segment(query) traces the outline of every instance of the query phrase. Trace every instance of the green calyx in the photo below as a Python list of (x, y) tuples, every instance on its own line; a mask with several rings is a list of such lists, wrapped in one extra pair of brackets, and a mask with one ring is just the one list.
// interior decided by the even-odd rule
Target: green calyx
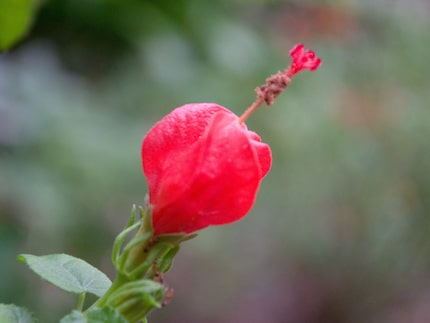
[[(151, 214), (152, 208), (147, 206), (146, 210), (139, 206), (139, 217), (136, 222), (136, 213), (137, 209), (135, 204), (132, 209), (131, 215), (126, 227), (115, 239), (112, 256), (112, 259), (118, 274), (124, 276), (129, 280), (135, 280), (141, 278), (152, 278), (157, 271), (163, 273), (170, 269), (174, 257), (179, 250), (180, 243), (193, 238), (197, 235), (195, 234), (188, 235), (186, 234), (170, 234), (155, 236), (153, 227)], [(123, 248), (126, 239), (135, 230), (135, 234)]]
[[(109, 289), (92, 307), (100, 307), (108, 306), (113, 308), (130, 322), (136, 322), (140, 320), (144, 320), (147, 313), (153, 309), (162, 305), (166, 294), (169, 289), (163, 285), (162, 274), (168, 271), (172, 265), (174, 257), (180, 249), (180, 243), (195, 237), (197, 235), (174, 234), (154, 236), (151, 214), (151, 207), (143, 208), (139, 206), (139, 214), (137, 218), (137, 208), (134, 204), (128, 223), (122, 232), (115, 239), (112, 255), (112, 260), (117, 272), (117, 277)], [(133, 237), (126, 242), (129, 236), (134, 233)]]

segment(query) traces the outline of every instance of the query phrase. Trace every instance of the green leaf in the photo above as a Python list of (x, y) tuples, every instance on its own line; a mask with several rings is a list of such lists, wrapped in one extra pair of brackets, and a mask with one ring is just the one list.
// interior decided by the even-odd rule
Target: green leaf
[(5, 323), (31, 323), (36, 322), (36, 321), (30, 312), (25, 308), (16, 306), (17, 305), (10, 304), (8, 305), (4, 304), (0, 304), (0, 322)]
[(60, 323), (100, 323), (104, 322), (115, 323), (128, 323), (128, 321), (123, 317), (117, 311), (111, 307), (106, 306), (102, 308), (97, 307), (90, 309), (84, 316), (84, 313), (74, 310), (73, 312), (61, 319)]
[(36, 9), (35, 0), (0, 0), (0, 50), (8, 48), (11, 46), (26, 34), (32, 22)]
[(18, 260), (28, 265), (30, 269), (47, 281), (60, 288), (68, 292), (79, 294), (86, 292), (101, 296), (105, 293), (112, 283), (106, 275), (91, 265), (80, 259), (64, 254), (54, 254), (42, 256), (37, 256), (26, 254), (22, 254), (18, 256)]

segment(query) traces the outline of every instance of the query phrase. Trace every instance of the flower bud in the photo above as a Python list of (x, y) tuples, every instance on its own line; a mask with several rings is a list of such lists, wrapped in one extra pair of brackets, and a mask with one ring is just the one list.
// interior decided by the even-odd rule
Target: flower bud
[(142, 143), (142, 158), (143, 170), (148, 182), (150, 202), (152, 206), (152, 219), (155, 235), (174, 233), (190, 233), (212, 225), (219, 225), (231, 223), (240, 219), (248, 213), (254, 203), (261, 180), (268, 172), (271, 166), (271, 151), (269, 146), (262, 142), (257, 134), (248, 130), (245, 124), (231, 111), (214, 103), (195, 103), (185, 105), (175, 109), (155, 125), (147, 134)]

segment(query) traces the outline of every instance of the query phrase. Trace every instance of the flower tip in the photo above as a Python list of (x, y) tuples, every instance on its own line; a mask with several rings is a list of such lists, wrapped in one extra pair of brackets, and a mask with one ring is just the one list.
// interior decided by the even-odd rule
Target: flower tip
[(321, 67), (322, 62), (320, 58), (316, 54), (314, 51), (310, 50), (305, 51), (305, 48), (303, 44), (296, 44), (289, 53), (292, 58), (292, 62), (287, 72), (288, 76), (292, 76), (304, 69), (308, 69), (312, 71), (316, 71), (320, 65)]
[(314, 63), (310, 68), (311, 71), (316, 71), (322, 64), (322, 60), (319, 58), (317, 58), (314, 62)]
[(290, 51), (290, 56), (294, 58), (295, 57), (303, 53), (304, 49), (304, 45), (302, 44), (296, 44)]

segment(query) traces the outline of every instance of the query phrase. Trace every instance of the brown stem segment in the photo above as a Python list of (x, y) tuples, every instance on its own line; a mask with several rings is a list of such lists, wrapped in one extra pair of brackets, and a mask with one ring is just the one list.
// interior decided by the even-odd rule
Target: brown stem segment
[(288, 70), (284, 72), (280, 71), (266, 79), (266, 83), (255, 90), (257, 94), (257, 98), (245, 112), (240, 116), (239, 121), (242, 124), (256, 109), (260, 107), (264, 101), (268, 107), (273, 104), (277, 96), (282, 93), (291, 81), (291, 79), (288, 75)]

